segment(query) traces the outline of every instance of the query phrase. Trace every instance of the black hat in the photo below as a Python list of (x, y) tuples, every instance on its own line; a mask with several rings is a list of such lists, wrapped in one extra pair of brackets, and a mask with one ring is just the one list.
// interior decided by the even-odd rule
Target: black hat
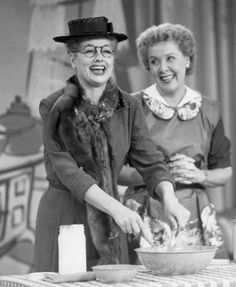
[(113, 26), (111, 22), (108, 22), (108, 20), (106, 17), (102, 16), (103, 17), (93, 17), (85, 18), (74, 20), (69, 21), (68, 24), (70, 35), (65, 36), (61, 36), (53, 37), (54, 41), (58, 42), (65, 43), (71, 39), (79, 38), (84, 37), (100, 37), (111, 37), (115, 38), (119, 42), (126, 40), (128, 38), (127, 35), (113, 32)]

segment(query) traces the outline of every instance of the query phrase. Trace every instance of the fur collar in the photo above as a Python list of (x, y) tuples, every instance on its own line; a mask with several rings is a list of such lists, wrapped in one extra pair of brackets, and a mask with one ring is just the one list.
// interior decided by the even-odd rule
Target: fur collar
[[(108, 123), (119, 103), (119, 90), (110, 79), (99, 103), (97, 106), (93, 105), (83, 97), (83, 90), (79, 84), (77, 78), (72, 78), (67, 84), (63, 94), (54, 105), (51, 111), (51, 129), (53, 132), (53, 138), (60, 144), (60, 149), (69, 152), (75, 160), (79, 167), (83, 167), (83, 170), (95, 179), (100, 187), (111, 196), (119, 200), (116, 182), (115, 167), (115, 158), (113, 152), (113, 145)], [(120, 232), (119, 228), (111, 217), (86, 203), (87, 215), (87, 220), (94, 245), (100, 257), (99, 264), (116, 264), (120, 262), (121, 251), (120, 248)]]

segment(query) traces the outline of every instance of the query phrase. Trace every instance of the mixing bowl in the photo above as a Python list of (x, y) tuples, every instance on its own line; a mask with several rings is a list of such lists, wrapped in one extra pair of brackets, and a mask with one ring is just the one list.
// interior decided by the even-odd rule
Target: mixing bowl
[(92, 269), (95, 274), (96, 280), (97, 280), (104, 283), (113, 283), (126, 282), (130, 281), (134, 278), (138, 271), (139, 266), (138, 265), (120, 264), (115, 265), (111, 264), (112, 265), (103, 265), (93, 266)]
[(182, 249), (175, 249), (170, 251), (166, 251), (156, 248), (146, 247), (148, 248), (141, 248), (135, 249), (140, 260), (143, 265), (157, 275), (177, 275), (192, 274), (197, 273), (204, 269), (207, 265), (211, 263), (215, 255), (217, 248), (213, 246), (193, 246)]

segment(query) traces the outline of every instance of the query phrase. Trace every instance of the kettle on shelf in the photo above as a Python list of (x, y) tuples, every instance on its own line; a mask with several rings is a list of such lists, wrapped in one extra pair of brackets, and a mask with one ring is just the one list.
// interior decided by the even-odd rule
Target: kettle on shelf
[(40, 120), (32, 116), (29, 106), (25, 103), (24, 103), (19, 95), (16, 95), (14, 100), (11, 104), (9, 109), (6, 112), (6, 113), (0, 116), (0, 153), (3, 152), (14, 155), (27, 155), (37, 153), (39, 152), (42, 145), (42, 125)]

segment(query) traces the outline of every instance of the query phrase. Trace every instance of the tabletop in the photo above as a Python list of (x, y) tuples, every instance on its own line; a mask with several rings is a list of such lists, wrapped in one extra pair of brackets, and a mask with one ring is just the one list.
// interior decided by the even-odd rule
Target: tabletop
[(110, 286), (117, 287), (141, 287), (145, 286), (150, 287), (192, 287), (190, 286), (199, 287), (236, 287), (236, 263), (220, 264), (218, 260), (216, 260), (205, 269), (199, 273), (190, 275), (168, 276), (158, 276), (151, 273), (151, 272), (144, 269), (138, 272), (136, 276), (133, 280), (129, 282), (112, 284), (107, 284), (96, 281), (66, 283), (54, 284), (56, 283), (49, 283), (45, 281), (38, 279), (30, 274), (5, 276), (0, 276), (0, 286), (7, 287), (53, 287), (57, 286), (64, 287), (106, 287)]

